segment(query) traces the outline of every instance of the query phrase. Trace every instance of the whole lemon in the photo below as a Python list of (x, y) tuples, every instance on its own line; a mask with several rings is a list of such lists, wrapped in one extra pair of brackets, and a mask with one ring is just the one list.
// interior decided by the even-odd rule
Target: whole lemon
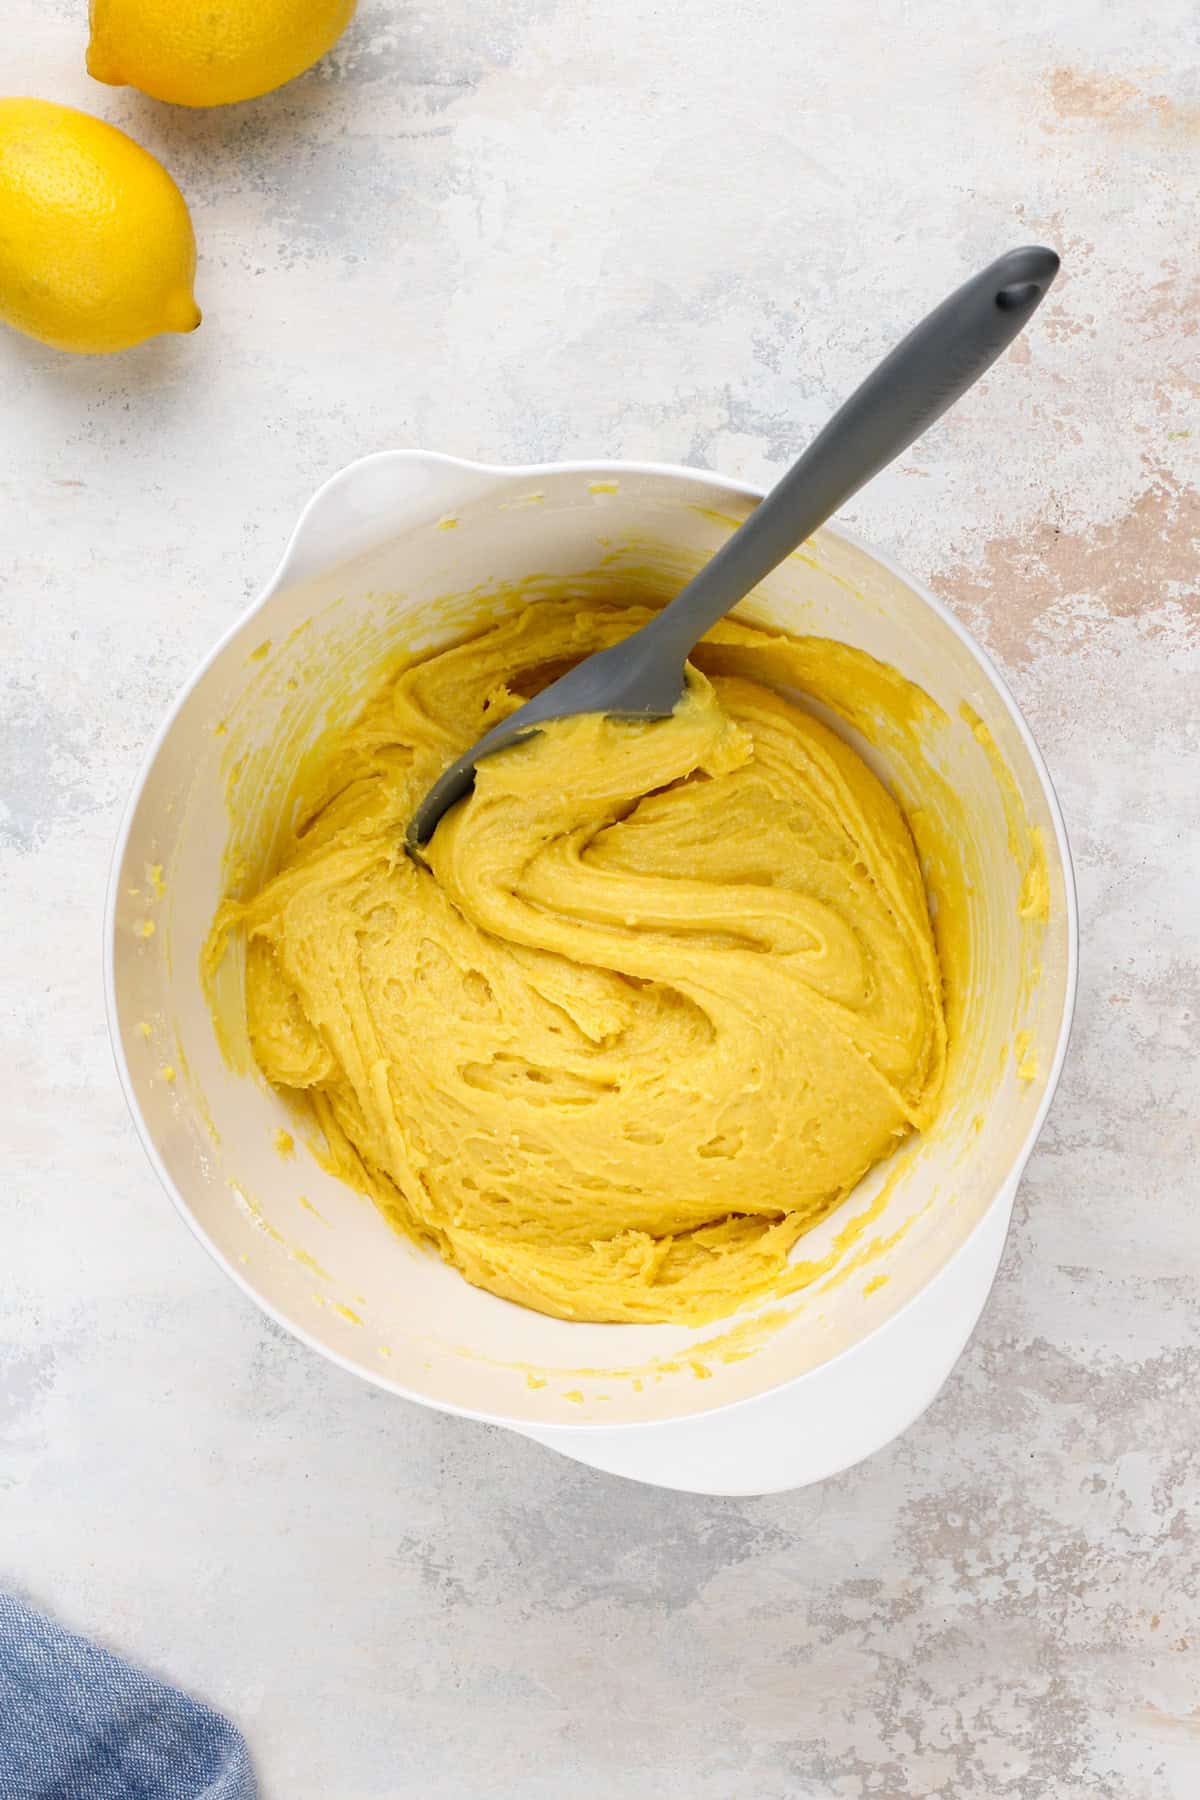
[(0, 320), (53, 347), (78, 352), (107, 352), (126, 348), (162, 332), (191, 332), (202, 318), (192, 293), (197, 251), (190, 216), (179, 189), (160, 163), (119, 129), (72, 108), (37, 99), (0, 98)]
[(90, 0), (90, 40), (86, 64), (93, 78), (114, 85), (130, 84), (156, 99), (193, 107), (204, 107), (243, 101), (273, 90), (303, 72), (331, 48), (352, 18), (357, 0)]

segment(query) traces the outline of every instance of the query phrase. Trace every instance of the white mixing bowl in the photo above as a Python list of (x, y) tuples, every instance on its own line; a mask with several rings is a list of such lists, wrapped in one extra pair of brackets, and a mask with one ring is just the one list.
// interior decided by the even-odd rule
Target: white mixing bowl
[[(778, 1490), (814, 1482), (872, 1453), (909, 1424), (937, 1393), (975, 1326), (997, 1268), (1020, 1174), (1045, 1116), (1065, 1054), (1076, 978), (1076, 911), (1064, 825), (1042, 759), (996, 668), (938, 600), (879, 555), (828, 527), (744, 603), (747, 617), (865, 648), (923, 688), (946, 714), (929, 755), (965, 804), (964, 848), (977, 872), (969, 905), (971, 974), (939, 1127), (906, 1145), (797, 1246), (820, 1272), (792, 1297), (709, 1328), (564, 1324), (475, 1290), (437, 1258), (394, 1235), (370, 1203), (321, 1169), (296, 1115), (251, 1069), (240, 1014), (240, 967), (229, 959), (222, 1009), (237, 1068), (221, 1052), (199, 974), (200, 951), (221, 894), (262, 850), (297, 759), (327, 721), (334, 687), (350, 694), (421, 610), (432, 642), (451, 638), (482, 604), (512, 605), (527, 591), (674, 591), (759, 497), (746, 486), (688, 469), (622, 463), (493, 469), (427, 453), (372, 455), (337, 474), (307, 507), (275, 578), (197, 672), (160, 730), (134, 791), (116, 850), (105, 931), (109, 1020), (119, 1071), (146, 1151), (183, 1217), (225, 1270), (261, 1308), (316, 1350), (398, 1396), (505, 1425), (590, 1465), (663, 1486), (734, 1495)], [(1022, 843), (1043, 843), (1050, 906), (1046, 923), (1021, 917)], [(910, 808), (918, 799), (914, 775), (877, 747), (865, 751)], [(280, 1130), (298, 1140), (291, 1156), (276, 1147)]]

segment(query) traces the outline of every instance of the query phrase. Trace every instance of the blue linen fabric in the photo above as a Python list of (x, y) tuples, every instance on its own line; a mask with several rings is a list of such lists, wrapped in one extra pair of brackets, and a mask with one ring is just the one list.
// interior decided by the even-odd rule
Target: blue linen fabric
[(5, 1800), (257, 1800), (257, 1789), (244, 1740), (229, 1722), (206, 1707), (52, 1622), (9, 1595), (0, 1594), (0, 1795)]

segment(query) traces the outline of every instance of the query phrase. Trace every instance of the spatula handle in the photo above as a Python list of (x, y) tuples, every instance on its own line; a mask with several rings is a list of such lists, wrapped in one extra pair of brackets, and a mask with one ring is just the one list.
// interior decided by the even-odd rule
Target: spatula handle
[(686, 650), (878, 472), (900, 454), (976, 382), (1029, 321), (1059, 269), (1059, 256), (1047, 247), (1014, 248), (958, 288), (904, 338), (853, 393), (777, 485), (656, 621), (655, 634)]

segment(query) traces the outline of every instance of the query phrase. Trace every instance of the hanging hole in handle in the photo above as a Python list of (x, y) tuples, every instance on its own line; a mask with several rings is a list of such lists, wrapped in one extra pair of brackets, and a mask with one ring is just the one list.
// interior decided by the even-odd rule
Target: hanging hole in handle
[(995, 303), (1002, 310), (1020, 310), (1038, 298), (1042, 292), (1038, 283), (1028, 282), (1013, 285), (1003, 288), (996, 294)]

